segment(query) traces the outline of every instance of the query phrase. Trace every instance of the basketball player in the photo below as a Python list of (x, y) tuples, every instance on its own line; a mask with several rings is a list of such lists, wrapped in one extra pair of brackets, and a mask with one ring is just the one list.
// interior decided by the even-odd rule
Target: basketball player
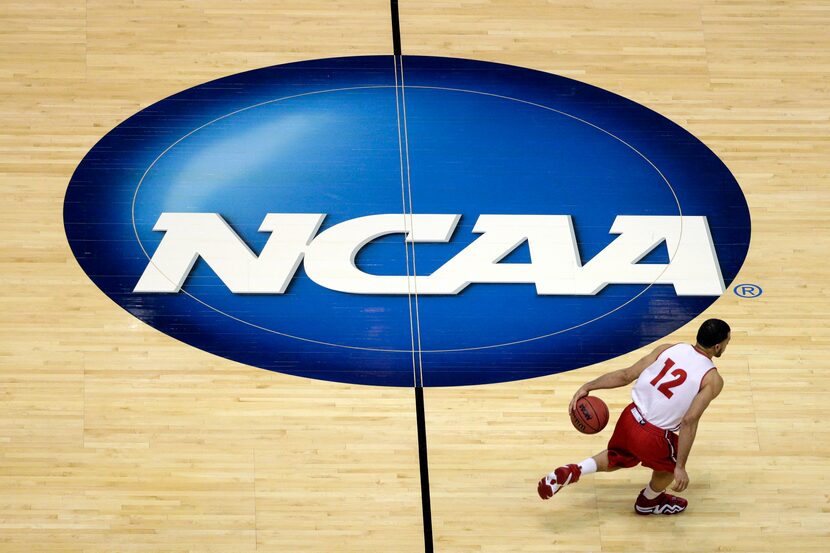
[(633, 467), (640, 463), (653, 470), (650, 482), (640, 493), (634, 505), (635, 512), (640, 515), (657, 514), (670, 515), (685, 511), (688, 501), (664, 492), (674, 479), (673, 491), (682, 492), (689, 484), (686, 463), (695, 438), (699, 420), (711, 401), (720, 394), (724, 383), (711, 359), (722, 355), (731, 338), (730, 328), (725, 321), (710, 318), (700, 326), (695, 346), (687, 344), (662, 345), (630, 367), (611, 372), (583, 385), (575, 394), (570, 403), (570, 410), (574, 410), (576, 401), (594, 390), (623, 387), (636, 380), (632, 393), (633, 402), (624, 409), (619, 418), (607, 449), (579, 463), (559, 467), (538, 482), (538, 493), (542, 499), (548, 499), (568, 485), (576, 483), (582, 475)]

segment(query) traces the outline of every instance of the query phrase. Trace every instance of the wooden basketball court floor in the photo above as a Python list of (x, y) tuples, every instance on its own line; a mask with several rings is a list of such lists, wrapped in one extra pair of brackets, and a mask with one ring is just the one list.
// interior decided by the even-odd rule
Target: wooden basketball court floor
[[(281, 375), (232, 362), (189, 347), (139, 322), (99, 292), (75, 262), (63, 233), (62, 202), (68, 181), (81, 158), (107, 131), (140, 109), (188, 87), (243, 70), (307, 59), (391, 53), (389, 0), (296, 1), (61, 0), (5, 1), (0, 6), (0, 203), (2, 308), (0, 322), (0, 551), (65, 552), (305, 551), (410, 552), (425, 550), (413, 390), (337, 384)], [(830, 377), (830, 222), (830, 3), (823, 1), (562, 2), (557, 0), (418, 0), (400, 4), (403, 54), (450, 56), (513, 64), (574, 78), (631, 98), (677, 122), (707, 144), (730, 167), (746, 194), (753, 220), (751, 249), (737, 282), (758, 283), (765, 292), (756, 299), (741, 299), (729, 290), (705, 313), (665, 340), (691, 340), (701, 319), (723, 317), (733, 326), (733, 341), (719, 365), (727, 387), (704, 417), (689, 464), (689, 511), (678, 517), (635, 517), (631, 504), (649, 474), (643, 469), (591, 476), (545, 503), (536, 496), (536, 479), (561, 463), (577, 461), (603, 448), (611, 430), (585, 437), (571, 429), (566, 404), (580, 383), (635, 360), (643, 351), (556, 376), (495, 385), (425, 389), (434, 544), (436, 552), (827, 551), (830, 534)], [(603, 392), (614, 419), (629, 398), (627, 389)]]

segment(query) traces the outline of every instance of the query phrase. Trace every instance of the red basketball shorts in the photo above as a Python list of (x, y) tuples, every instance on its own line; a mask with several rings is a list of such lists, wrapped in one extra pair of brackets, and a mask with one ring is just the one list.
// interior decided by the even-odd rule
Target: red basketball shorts
[(629, 468), (641, 463), (645, 466), (660, 471), (673, 472), (676, 466), (677, 436), (674, 432), (664, 430), (645, 421), (639, 422), (632, 412), (636, 408), (633, 403), (624, 409), (618, 420), (613, 434), (608, 444), (609, 469), (618, 468)]

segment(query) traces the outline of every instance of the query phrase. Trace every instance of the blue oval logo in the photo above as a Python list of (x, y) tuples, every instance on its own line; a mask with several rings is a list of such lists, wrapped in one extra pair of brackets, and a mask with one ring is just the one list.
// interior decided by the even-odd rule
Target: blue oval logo
[(332, 381), (390, 386), (449, 386), (510, 381), (565, 371), (612, 358), (664, 337), (701, 313), (729, 287), (747, 255), (751, 222), (745, 198), (731, 173), (705, 145), (671, 121), (625, 98), (566, 78), (517, 67), (461, 59), (405, 56), (401, 73), (390, 55), (307, 61), (246, 72), (194, 87), (144, 109), (108, 133), (83, 159), (69, 184), (64, 205), (65, 228), (72, 250), (85, 272), (105, 294), (140, 320), (192, 346), (243, 363), (284, 373)]

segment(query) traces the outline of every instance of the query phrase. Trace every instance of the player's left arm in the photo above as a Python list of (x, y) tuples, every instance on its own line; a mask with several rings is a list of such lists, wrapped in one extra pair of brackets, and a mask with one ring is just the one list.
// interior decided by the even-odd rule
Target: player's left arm
[(704, 378), (700, 389), (682, 420), (678, 435), (678, 448), (675, 472), (675, 484), (672, 490), (680, 492), (686, 489), (689, 483), (689, 478), (685, 468), (686, 463), (695, 439), (699, 421), (709, 404), (721, 393), (724, 383), (722, 378), (716, 370), (711, 370)]

